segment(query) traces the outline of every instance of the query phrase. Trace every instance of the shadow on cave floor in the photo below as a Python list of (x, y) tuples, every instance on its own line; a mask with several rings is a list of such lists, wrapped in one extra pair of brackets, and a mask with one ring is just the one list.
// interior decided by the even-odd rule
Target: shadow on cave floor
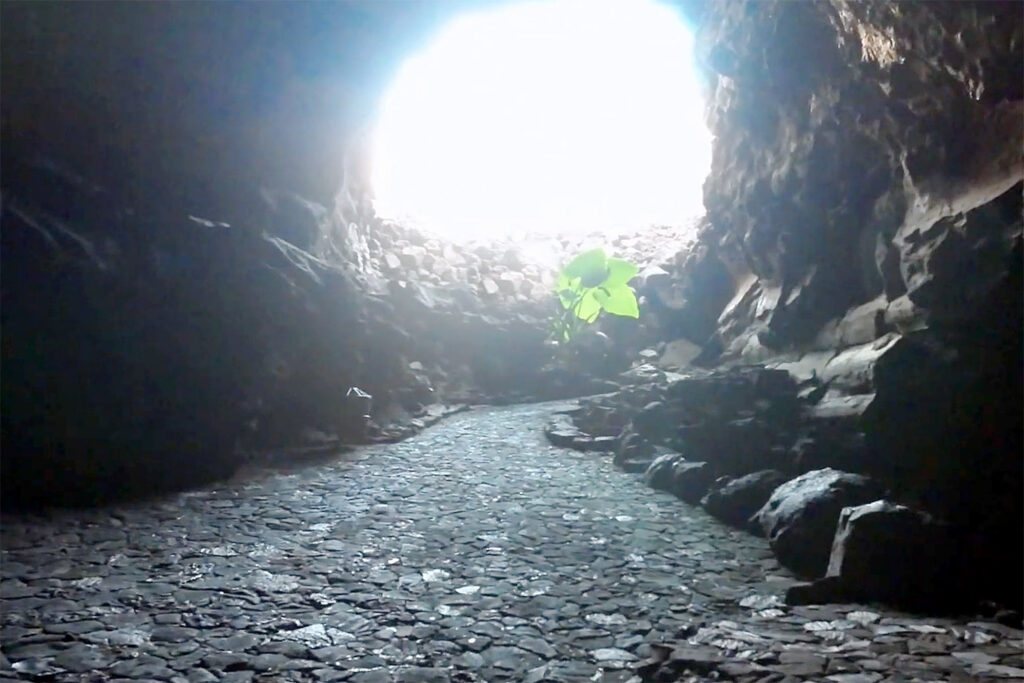
[(540, 681), (653, 680), (639, 661), (657, 656), (680, 674), (748, 680), (966, 680), (1015, 676), (1020, 670), (1021, 631), (992, 623), (917, 617), (873, 606), (786, 607), (780, 596), (796, 580), (776, 563), (765, 541), (717, 523), (706, 514), (617, 471), (608, 459), (549, 446), (541, 430), (555, 403), (480, 410), (455, 416), (402, 443), (361, 448), (346, 457), (290, 471), (265, 472), (164, 499), (100, 510), (3, 517), (1, 594), (4, 604), (0, 642), (2, 675), (18, 680), (89, 681), (123, 677), (163, 680)]
[[(61, 463), (26, 473), (22, 471), (14, 473), (19, 480), (36, 479), (35, 483), (22, 491), (6, 489), (0, 510), (5, 514), (46, 516), (79, 513), (87, 514), (127, 506), (154, 504), (213, 489), (239, 486), (281, 475), (300, 473), (306, 469), (339, 465), (357, 459), (361, 453), (355, 446), (334, 442), (322, 446), (284, 449), (253, 454), (247, 459), (223, 459), (206, 468), (191, 459), (181, 462), (160, 463), (157, 458), (137, 458), (94, 469), (89, 468), (89, 463), (73, 462), (63, 470), (89, 469), (88, 473), (80, 475), (76, 471), (51, 473), (50, 470), (62, 470)], [(47, 491), (59, 492), (59, 498), (46, 495)]]

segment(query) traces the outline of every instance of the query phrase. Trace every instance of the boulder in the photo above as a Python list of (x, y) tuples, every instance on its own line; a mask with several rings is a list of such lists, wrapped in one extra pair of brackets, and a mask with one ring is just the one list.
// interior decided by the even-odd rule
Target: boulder
[(709, 513), (731, 525), (742, 528), (751, 528), (750, 517), (761, 508), (769, 498), (774, 490), (789, 478), (779, 470), (762, 470), (734, 479), (727, 479), (720, 484), (716, 484), (701, 500), (701, 504)]
[(784, 402), (795, 399), (796, 387), (791, 375), (784, 370), (755, 366), (722, 370), (713, 373), (703, 372), (689, 373), (671, 382), (668, 387), (668, 396), (673, 402), (677, 400), (694, 409), (710, 410), (719, 414), (733, 414), (742, 409), (749, 409), (759, 400)]
[(508, 271), (500, 274), (496, 283), (502, 292), (510, 295), (516, 293), (523, 285), (524, 281), (524, 277), (522, 273), (514, 271)]
[(573, 441), (584, 434), (573, 423), (567, 415), (556, 415), (544, 427), (544, 434), (553, 445), (557, 445), (563, 449), (571, 449)]
[(806, 473), (776, 488), (762, 508), (757, 512), (752, 520), (759, 524), (780, 562), (798, 574), (812, 578), (821, 577), (826, 571), (839, 517), (843, 508), (863, 504), (881, 497), (882, 491), (873, 481), (864, 476), (827, 468)]
[(401, 267), (401, 260), (394, 254), (387, 252), (383, 258), (383, 264), (386, 269), (391, 270), (396, 270)]
[(645, 473), (644, 477), (645, 481), (649, 486), (658, 490), (671, 491), (673, 487), (673, 483), (675, 474), (675, 465), (684, 459), (680, 453), (665, 453), (652, 461)]
[(608, 452), (615, 451), (619, 444), (618, 436), (602, 435), (596, 435), (589, 430), (581, 429), (579, 425), (582, 417), (584, 421), (594, 412), (602, 413), (602, 406), (579, 408), (567, 413), (558, 413), (551, 418), (544, 428), (544, 432), (550, 443), (556, 446), (582, 451), (591, 451)]
[(937, 217), (933, 211), (918, 216), (911, 212), (892, 240), (899, 252), (901, 274), (910, 300), (918, 306), (928, 309), (932, 315), (946, 321), (969, 320), (975, 309), (1007, 277), (1012, 266), (1014, 247), (1020, 241), (1022, 228), (1020, 220), (1021, 186), (1017, 174), (1009, 173), (991, 187), (978, 187), (960, 199), (959, 204), (970, 207), (968, 211)]
[(660, 358), (659, 363), (662, 367), (671, 368), (683, 368), (689, 366), (695, 358), (700, 355), (702, 350), (700, 346), (686, 339), (681, 338), (667, 343), (665, 349)]
[(947, 526), (939, 523), (924, 513), (883, 499), (862, 505), (844, 508), (840, 516), (828, 565), (827, 576), (838, 578), (846, 598), (861, 601), (879, 601), (911, 609), (958, 609), (968, 606), (972, 593), (977, 593), (978, 587), (972, 582), (964, 580), (960, 559), (962, 555)]
[(884, 313), (884, 325), (894, 329), (902, 334), (906, 334), (927, 328), (929, 323), (927, 310), (916, 305), (906, 294), (893, 299), (889, 302)]
[(649, 287), (657, 288), (667, 286), (671, 280), (670, 274), (664, 269), (656, 265), (652, 265), (641, 270), (637, 277), (637, 291), (642, 294), (646, 294)]
[(674, 415), (671, 406), (659, 401), (652, 401), (643, 407), (633, 419), (634, 428), (647, 439), (657, 443), (662, 442), (676, 430), (676, 426), (681, 416), (677, 410)]
[(413, 245), (403, 247), (399, 255), (399, 259), (403, 267), (409, 270), (415, 271), (421, 268), (427, 251), (422, 247)]
[(673, 283), (670, 276), (664, 270), (659, 268), (658, 271), (654, 271), (644, 278), (639, 292), (644, 295), (648, 302), (658, 310), (662, 317), (677, 316), (686, 304), (680, 288)]
[(698, 459), (706, 461), (714, 467), (717, 473), (738, 476), (765, 469), (786, 468), (789, 464), (788, 446), (791, 440), (787, 434), (778, 434), (767, 420), (750, 417), (721, 422), (710, 420), (701, 424), (681, 426), (678, 430), (676, 447)]
[(784, 600), (786, 604), (791, 606), (812, 605), (847, 602), (848, 598), (839, 577), (824, 577), (815, 581), (798, 583), (787, 588)]
[(863, 432), (862, 416), (874, 399), (874, 394), (858, 394), (850, 396), (826, 390), (828, 385), (821, 385), (821, 389), (826, 389), (817, 403), (806, 408), (803, 414), (804, 421), (799, 438), (795, 441), (790, 450), (794, 466), (800, 473), (830, 467), (860, 473), (870, 465)]
[(656, 457), (656, 447), (641, 435), (627, 427), (619, 438), (618, 446), (615, 451), (614, 464), (627, 472), (634, 473), (645, 472)]
[(697, 504), (707, 491), (714, 478), (714, 472), (709, 463), (683, 460), (676, 461), (673, 467), (673, 474), (671, 488), (671, 492), (686, 503)]
[(670, 382), (683, 378), (675, 373), (667, 372), (650, 363), (645, 362), (620, 374), (618, 378), (624, 385), (634, 385), (645, 384), (655, 382)]
[(583, 445), (583, 449), (586, 450), (601, 452), (614, 452), (618, 446), (618, 441), (617, 437), (609, 436), (598, 436), (594, 437), (588, 437), (588, 441)]
[(606, 397), (581, 400), (581, 409), (573, 413), (573, 421), (579, 429), (593, 436), (602, 437), (618, 437), (626, 426), (629, 419), (629, 407), (621, 404), (621, 395), (615, 395), (616, 401), (610, 403), (600, 400)]
[(851, 393), (869, 393), (877, 385), (875, 372), (886, 364), (905, 362), (908, 343), (899, 334), (889, 334), (870, 343), (852, 347), (838, 354), (827, 363), (820, 375), (821, 380), (842, 388)]
[(453, 266), (462, 266), (467, 263), (466, 258), (453, 245), (449, 244), (443, 247), (442, 256), (444, 260)]
[(885, 312), (889, 302), (883, 294), (866, 303), (852, 308), (850, 308), (838, 323), (837, 327), (838, 341), (838, 346), (843, 347), (869, 343), (882, 335), (885, 327)]

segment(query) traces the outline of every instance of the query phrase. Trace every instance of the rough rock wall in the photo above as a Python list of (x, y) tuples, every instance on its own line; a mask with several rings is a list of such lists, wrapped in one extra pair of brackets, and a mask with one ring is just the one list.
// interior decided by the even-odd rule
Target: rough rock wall
[(734, 275), (736, 301), (720, 322), (719, 339), (727, 357), (755, 356), (763, 346), (771, 352), (809, 345), (826, 322), (884, 293), (890, 301), (919, 286), (907, 269), (912, 258), (900, 255), (900, 228), (908, 235), (919, 222), (931, 224), (987, 203), (1012, 187), (1022, 174), (1021, 16), (1018, 3), (725, 3), (706, 15), (698, 39), (704, 65), (715, 78), (707, 117), (716, 139), (712, 170), (704, 190), (711, 230), (704, 241), (719, 251)]
[[(330, 439), (394, 438), (404, 433), (403, 426), (433, 404), (565, 397), (594, 390), (590, 377), (549, 373), (550, 350), (544, 346), (548, 309), (554, 302), (537, 267), (523, 262), (517, 252), (494, 247), (461, 248), (378, 220), (343, 192), (332, 210), (287, 191), (262, 188), (257, 204), (244, 209), (250, 221), (232, 222), (194, 213), (166, 199), (161, 186), (143, 186), (130, 198), (45, 155), (23, 156), (5, 153), (0, 230), (2, 236), (3, 504), (90, 503), (195, 484), (228, 475), (254, 453), (330, 445)], [(360, 418), (365, 404), (347, 397), (353, 386), (373, 396), (369, 436)]]
[[(709, 339), (691, 325), (689, 337), (704, 343), (703, 364), (767, 363), (820, 384), (824, 411), (862, 432), (866, 446), (840, 466), (877, 475), (896, 485), (899, 495), (945, 518), (960, 530), (965, 552), (995, 567), (991, 579), (1020, 602), (1022, 447), (1022, 181), (1024, 174), (1024, 17), (1019, 2), (872, 3), (835, 1), (818, 3), (739, 2), (708, 5), (696, 42), (711, 83), (707, 117), (715, 139), (711, 174), (704, 186), (709, 225), (700, 238), (695, 274), (726, 268), (732, 279), (725, 292), (711, 287), (706, 295), (721, 304)], [(823, 452), (815, 457), (823, 464), (833, 464)]]
[(377, 266), (403, 236), (372, 218), (358, 165), (358, 133), (395, 58), (456, 4), (408, 3), (388, 9), (365, 3), (311, 5), (234, 3), (146, 5), (13, 2), (3, 6), (2, 198), (3, 502), (91, 502), (203, 481), (232, 472), (243, 452), (309, 445), (329, 435), (358, 441), (363, 427), (345, 394), (354, 385), (374, 395), (373, 413), (383, 432), (434, 402), (530, 394), (533, 369), (542, 366), (544, 324), (514, 292), (499, 291), (490, 299), (418, 277), (429, 269), (405, 262), (388, 275)]

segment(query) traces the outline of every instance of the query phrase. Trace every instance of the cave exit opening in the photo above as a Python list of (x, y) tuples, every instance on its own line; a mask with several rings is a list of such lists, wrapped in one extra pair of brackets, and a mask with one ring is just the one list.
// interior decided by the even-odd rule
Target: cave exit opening
[(417, 226), (453, 240), (527, 235), (641, 231), (646, 227), (685, 225), (703, 213), (702, 184), (710, 169), (711, 138), (703, 119), (704, 102), (693, 62), (691, 31), (676, 9), (652, 0), (554, 0), (521, 2), (466, 14), (449, 22), (423, 51), (405, 61), (381, 103), (372, 141), (371, 176), (377, 213), (383, 218)]

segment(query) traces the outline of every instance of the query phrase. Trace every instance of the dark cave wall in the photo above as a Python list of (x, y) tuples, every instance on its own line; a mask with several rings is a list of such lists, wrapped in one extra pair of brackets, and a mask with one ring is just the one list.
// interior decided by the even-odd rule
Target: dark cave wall
[(734, 282), (705, 349), (705, 363), (768, 363), (821, 383), (825, 404), (853, 406), (838, 412), (864, 434), (865, 448), (843, 467), (878, 476), (898, 496), (949, 521), (958, 531), (965, 554), (993, 567), (990, 579), (1013, 603), (1020, 603), (1022, 517), (1022, 310), (1021, 253), (1024, 150), (1024, 8), (1017, 2), (735, 2), (707, 6), (696, 43), (711, 83), (707, 120), (715, 137), (712, 170), (704, 188), (709, 227), (701, 235), (701, 249), (711, 256), (701, 268), (726, 267)]
[(487, 303), (472, 289), (433, 284), (410, 267), (398, 277), (383, 278), (369, 262), (360, 267), (357, 258), (368, 254), (347, 232), (350, 226), (324, 208), (291, 195), (272, 194), (260, 224), (224, 223), (196, 218), (163, 203), (159, 191), (142, 205), (124, 205), (120, 196), (45, 158), (5, 166), (0, 243), (2, 258), (2, 464), (3, 504), (12, 506), (48, 503), (93, 503), (197, 484), (227, 476), (254, 454), (318, 445), (318, 434), (358, 443), (367, 437), (347, 395), (351, 386), (370, 392), (378, 437), (432, 403), (474, 400), (533, 391), (533, 370), (542, 366), (544, 328), (534, 301), (518, 305), (504, 298)]
[[(893, 300), (915, 286), (906, 272), (898, 272), (900, 232), (984, 205), (1014, 185), (1021, 177), (1022, 64), (1021, 9), (1019, 3), (737, 3), (718, 4), (706, 16), (698, 38), (704, 68), (717, 79), (709, 100), (708, 121), (716, 138), (711, 175), (705, 185), (705, 201), (713, 230), (704, 240), (721, 252), (738, 282), (749, 284), (755, 275), (757, 291), (744, 292), (752, 304), (735, 311), (736, 325), (723, 320), (718, 339), (731, 355), (741, 355), (752, 333), (758, 333), (747, 356), (759, 345), (774, 350), (810, 345), (824, 323), (883, 293)], [(1013, 249), (1012, 228), (1003, 247)], [(739, 319), (754, 307), (753, 320)]]
[[(185, 486), (228, 475), (253, 452), (306, 446), (321, 433), (350, 441), (364, 438), (345, 393), (354, 385), (371, 393), (378, 427), (405, 420), (428, 403), (476, 398), (481, 384), (529, 390), (518, 364), (537, 366), (542, 337), (536, 318), (502, 306), (484, 305), (474, 290), (461, 299), (437, 296), (438, 284), (412, 277), (381, 277), (379, 250), (402, 239), (372, 216), (364, 180), (363, 131), (380, 90), (402, 54), (463, 3), (23, 3), (2, 6), (2, 202), (0, 206), (3, 383), (3, 504), (88, 503)], [(504, 362), (487, 362), (493, 350)]]

